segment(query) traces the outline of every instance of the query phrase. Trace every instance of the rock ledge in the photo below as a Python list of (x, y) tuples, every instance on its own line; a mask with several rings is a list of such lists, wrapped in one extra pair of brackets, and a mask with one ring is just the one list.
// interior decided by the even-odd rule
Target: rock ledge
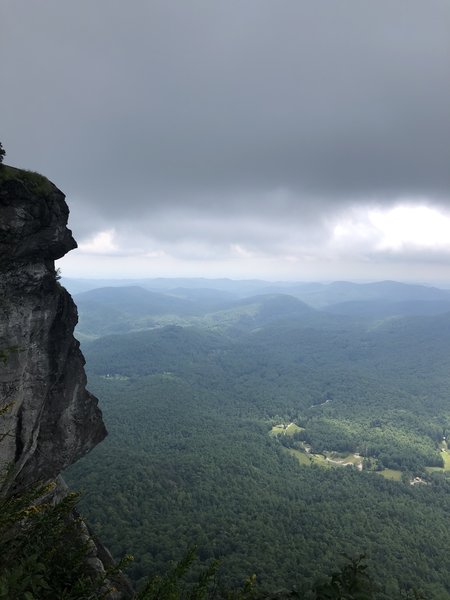
[[(69, 212), (63, 193), (43, 176), (2, 165), (0, 169), (0, 415), (0, 475), (0, 491), (4, 493), (57, 477), (61, 471), (88, 452), (107, 435), (96, 398), (86, 390), (85, 362), (73, 333), (77, 320), (77, 311), (70, 295), (57, 281), (53, 261), (77, 246), (66, 224)], [(9, 475), (5, 480), (4, 475), (8, 470)]]

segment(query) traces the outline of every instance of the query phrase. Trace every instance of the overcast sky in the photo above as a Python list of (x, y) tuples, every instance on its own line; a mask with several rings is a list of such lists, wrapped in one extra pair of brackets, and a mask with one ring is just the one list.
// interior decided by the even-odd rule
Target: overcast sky
[(71, 212), (70, 224), (80, 248), (60, 261), (64, 276), (119, 277), (191, 276), (307, 280), (361, 280), (392, 279), (450, 284), (450, 2), (446, 0), (161, 0), (1, 0), (0, 15), (0, 138), (7, 152), (6, 163), (43, 172), (65, 193)]

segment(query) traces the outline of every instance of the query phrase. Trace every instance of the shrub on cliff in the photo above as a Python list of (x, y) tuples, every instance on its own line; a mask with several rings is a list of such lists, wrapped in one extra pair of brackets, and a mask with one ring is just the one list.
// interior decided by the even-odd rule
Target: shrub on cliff
[(19, 182), (25, 186), (30, 193), (38, 195), (47, 196), (54, 192), (55, 188), (53, 184), (44, 176), (34, 171), (20, 169), (5, 165), (0, 159), (0, 185), (9, 181), (13, 181)]
[(1, 141), (0, 144), (0, 166), (3, 161), (4, 157), (6, 153), (3, 147)]
[(53, 600), (57, 598), (68, 600), (94, 600), (103, 596), (103, 578), (97, 580), (86, 572), (87, 548), (79, 533), (77, 520), (72, 516), (77, 498), (77, 494), (68, 494), (58, 505), (45, 501), (45, 497), (51, 490), (51, 485), (34, 487), (22, 493), (5, 498), (0, 498), (0, 554), (2, 558), (0, 566), (0, 600)]

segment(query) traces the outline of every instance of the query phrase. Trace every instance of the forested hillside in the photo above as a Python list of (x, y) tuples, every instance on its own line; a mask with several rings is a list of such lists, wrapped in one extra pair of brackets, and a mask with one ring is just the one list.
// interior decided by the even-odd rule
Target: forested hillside
[(379, 319), (322, 314), (296, 300), (272, 295), (235, 302), (215, 312), (192, 315), (183, 325), (172, 325), (102, 337), (83, 343), (92, 390), (100, 397), (110, 435), (107, 441), (67, 473), (71, 485), (84, 491), (83, 511), (116, 557), (130, 551), (137, 557), (130, 574), (137, 583), (145, 575), (163, 572), (193, 544), (197, 545), (201, 561), (220, 558), (222, 584), (233, 587), (255, 572), (261, 588), (307, 587), (323, 573), (329, 573), (342, 559), (342, 553), (353, 556), (365, 553), (379, 589), (377, 597), (386, 600), (411, 587), (423, 590), (428, 599), (450, 599), (450, 580), (445, 558), (450, 551), (447, 523), (450, 506), (450, 483), (445, 476), (450, 465), (446, 442), (450, 424), (450, 314)]

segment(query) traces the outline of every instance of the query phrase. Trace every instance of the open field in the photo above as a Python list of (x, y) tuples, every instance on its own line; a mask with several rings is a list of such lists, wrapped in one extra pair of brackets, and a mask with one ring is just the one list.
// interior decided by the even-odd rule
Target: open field
[(444, 468), (438, 467), (426, 467), (426, 471), (429, 473), (441, 473), (450, 472), (450, 453), (448, 449), (447, 443), (444, 441), (441, 446), (441, 455), (444, 462)]
[(292, 436), (296, 433), (304, 430), (304, 428), (300, 427), (294, 423), (290, 423), (287, 425), (283, 424), (277, 425), (272, 427), (270, 434), (271, 436), (275, 436), (279, 434), (283, 434), (288, 436)]
[(394, 481), (401, 481), (402, 473), (401, 471), (392, 469), (387, 469), (387, 468), (380, 471), (375, 471), (379, 474), (386, 479), (388, 479)]
[[(348, 466), (352, 463), (357, 469), (362, 464), (362, 457), (351, 454), (344, 458), (340, 458), (337, 460), (321, 454), (314, 454), (294, 449), (287, 449), (288, 453), (296, 458), (301, 465), (309, 466), (316, 465), (327, 468)], [(402, 472), (398, 470), (388, 469), (384, 469), (384, 470), (376, 472), (385, 478), (394, 481), (401, 481)], [(441, 471), (443, 469), (437, 469)]]
[(296, 458), (300, 464), (308, 466), (314, 465), (315, 464), (327, 468), (331, 467), (332, 465), (323, 455), (319, 454), (312, 454), (297, 450), (293, 449), (287, 449), (287, 452)]

